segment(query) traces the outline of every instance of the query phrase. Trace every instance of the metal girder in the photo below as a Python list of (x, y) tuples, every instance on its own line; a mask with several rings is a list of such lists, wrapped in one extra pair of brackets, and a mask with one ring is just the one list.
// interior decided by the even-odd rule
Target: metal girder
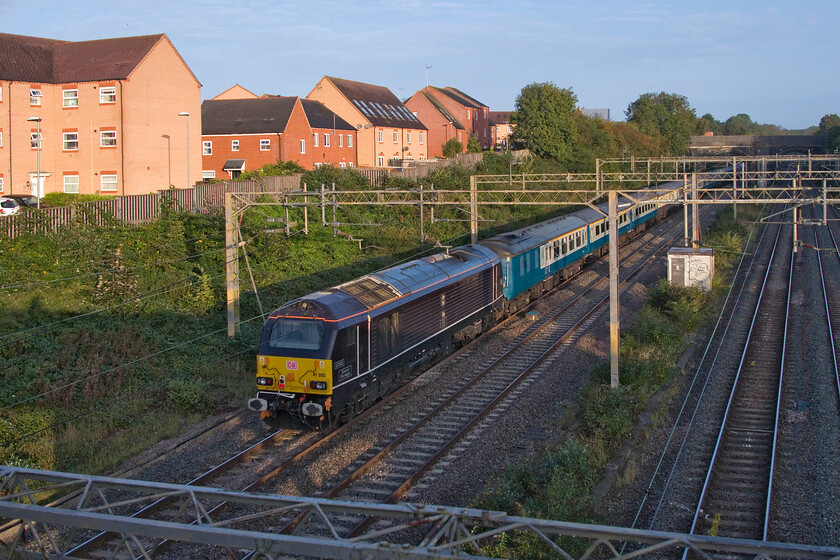
[[(0, 548), (8, 551), (10, 557), (59, 558), (76, 543), (64, 543), (50, 531), (55, 528), (108, 532), (123, 536), (116, 546), (152, 551), (155, 543), (165, 539), (188, 543), (257, 552), (257, 558), (276, 558), (282, 555), (352, 559), (363, 557), (372, 559), (485, 558), (482, 547), (505, 533), (521, 532), (533, 533), (563, 558), (574, 558), (556, 544), (557, 536), (585, 538), (592, 543), (581, 559), (596, 554), (618, 559), (631, 558), (647, 553), (668, 549), (678, 552), (688, 549), (710, 560), (714, 554), (746, 554), (768, 558), (840, 559), (840, 548), (712, 537), (518, 517), (503, 512), (420, 504), (375, 504), (289, 496), (256, 494), (198, 487), (0, 466), (0, 521), (23, 520), (20, 525), (7, 525)], [(318, 533), (303, 530), (300, 534), (285, 535), (249, 529), (251, 521), (259, 520), (262, 525), (287, 513), (306, 512), (327, 529)], [(131, 506), (150, 503), (167, 495), (183, 501), (182, 516), (178, 520), (130, 517)], [(363, 535), (350, 539), (342, 538), (331, 520), (333, 516), (358, 515), (378, 517), (381, 521)], [(82, 496), (72, 509), (38, 504), (39, 496), (82, 489)], [(230, 507), (231, 517), (209, 519), (213, 505), (223, 501), (244, 508)], [(624, 542), (631, 543), (625, 555), (618, 552)]]

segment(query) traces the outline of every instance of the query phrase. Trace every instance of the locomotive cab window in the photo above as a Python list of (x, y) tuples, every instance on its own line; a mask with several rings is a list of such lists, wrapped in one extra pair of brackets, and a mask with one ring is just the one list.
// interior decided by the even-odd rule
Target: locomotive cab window
[(283, 348), (307, 350), (316, 350), (321, 347), (324, 331), (324, 327), (322, 321), (295, 319), (277, 319), (272, 326), (268, 341), (271, 348)]

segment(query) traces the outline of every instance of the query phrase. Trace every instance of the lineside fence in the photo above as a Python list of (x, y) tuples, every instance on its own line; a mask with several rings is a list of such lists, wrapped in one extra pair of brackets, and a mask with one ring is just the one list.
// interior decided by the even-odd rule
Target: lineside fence
[[(148, 224), (159, 218), (164, 209), (208, 214), (225, 211), (225, 193), (278, 194), (299, 189), (302, 174), (293, 174), (288, 176), (264, 177), (257, 181), (229, 181), (218, 183), (197, 183), (192, 189), (168, 189), (141, 195), (118, 196), (111, 199), (78, 203), (65, 207), (43, 208), (38, 212), (21, 211), (17, 215), (0, 217), (0, 238), (12, 238), (24, 234), (42, 234), (73, 226), (103, 226), (115, 219), (130, 224)], [(373, 188), (383, 186), (385, 176), (389, 174), (414, 179), (426, 177), (438, 168), (459, 164), (468, 167), (476, 167), (482, 160), (482, 153), (470, 153), (449, 159), (411, 162), (412, 166), (396, 169), (355, 169), (366, 177)]]

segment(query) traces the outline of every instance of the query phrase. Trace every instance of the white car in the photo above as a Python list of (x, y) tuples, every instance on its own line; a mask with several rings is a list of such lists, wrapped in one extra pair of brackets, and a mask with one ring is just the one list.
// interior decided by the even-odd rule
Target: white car
[(21, 207), (17, 201), (13, 199), (0, 196), (0, 216), (4, 216), (17, 214), (20, 210)]

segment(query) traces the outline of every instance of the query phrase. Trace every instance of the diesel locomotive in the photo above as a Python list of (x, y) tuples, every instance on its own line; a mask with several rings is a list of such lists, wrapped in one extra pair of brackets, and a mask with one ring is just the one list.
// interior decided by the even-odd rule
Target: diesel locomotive
[[(596, 259), (607, 253), (608, 221), (598, 210), (586, 208), (550, 220), (358, 278), (347, 283), (290, 301), (272, 313), (264, 324), (257, 357), (257, 394), (247, 404), (271, 425), (290, 416), (311, 427), (326, 429), (346, 421), (481, 333), (573, 275), (590, 259)], [(636, 234), (669, 212), (668, 202), (676, 199), (676, 192), (659, 192), (648, 195), (637, 205), (623, 198), (619, 199), (618, 230), (621, 239)]]

